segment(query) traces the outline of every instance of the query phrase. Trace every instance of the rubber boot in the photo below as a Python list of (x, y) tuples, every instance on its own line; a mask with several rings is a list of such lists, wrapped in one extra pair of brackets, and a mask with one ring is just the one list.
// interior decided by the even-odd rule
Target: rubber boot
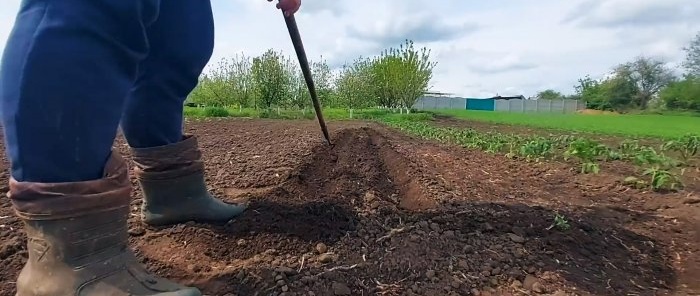
[(104, 179), (71, 183), (40, 183), (18, 182), (11, 178), (9, 195), (16, 213), (23, 220), (27, 236), (28, 261), (20, 272), (17, 282), (17, 296), (54, 296), (58, 295), (99, 296), (107, 295), (116, 296), (154, 295), (163, 296), (201, 296), (197, 288), (189, 288), (151, 274), (139, 263), (128, 245), (127, 222), (131, 189), (125, 162), (117, 155), (113, 153), (106, 165)]
[(243, 213), (248, 206), (229, 204), (224, 202), (209, 193), (205, 183), (204, 166), (196, 137), (189, 135), (185, 135), (182, 141), (169, 145), (146, 148), (132, 148), (133, 159), (136, 165), (136, 175), (143, 193), (142, 214), (143, 221), (147, 224), (155, 226), (161, 226), (191, 221), (222, 224), (227, 222)]

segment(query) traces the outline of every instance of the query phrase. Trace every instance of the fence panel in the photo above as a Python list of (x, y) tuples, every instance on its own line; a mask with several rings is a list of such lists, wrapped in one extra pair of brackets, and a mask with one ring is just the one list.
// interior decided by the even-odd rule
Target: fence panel
[(486, 99), (471, 99), (455, 97), (440, 97), (426, 96), (418, 99), (413, 106), (414, 109), (421, 110), (452, 109), (486, 110), (491, 111), (516, 112), (540, 112), (563, 113), (573, 113), (586, 107), (584, 102), (577, 100), (530, 100), (514, 99), (508, 100)]
[(467, 110), (473, 110), (494, 111), (495, 109), (495, 100), (491, 99), (467, 99), (466, 106)]

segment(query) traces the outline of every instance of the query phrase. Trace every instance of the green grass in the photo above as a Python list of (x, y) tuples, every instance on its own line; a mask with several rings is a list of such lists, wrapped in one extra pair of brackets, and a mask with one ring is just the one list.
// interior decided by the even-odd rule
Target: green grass
[(672, 138), (688, 134), (700, 135), (700, 117), (676, 115), (672, 116), (664, 115), (596, 115), (564, 114), (532, 113), (517, 113), (463, 110), (440, 110), (436, 113), (463, 119), (497, 123), (582, 132), (640, 137)]

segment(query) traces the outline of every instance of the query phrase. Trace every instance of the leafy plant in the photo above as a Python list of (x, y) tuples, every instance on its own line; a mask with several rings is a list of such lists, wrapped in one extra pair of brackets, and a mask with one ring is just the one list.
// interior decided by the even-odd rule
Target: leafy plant
[(595, 174), (599, 173), (599, 166), (596, 162), (598, 157), (602, 155), (609, 155), (610, 153), (608, 148), (604, 145), (592, 140), (583, 138), (579, 138), (571, 142), (568, 148), (564, 153), (565, 161), (572, 157), (578, 158), (581, 163), (581, 174), (593, 173)]
[(564, 216), (556, 212), (553, 223), (546, 229), (549, 230), (553, 228), (556, 228), (561, 231), (566, 231), (570, 229), (570, 225)]
[(667, 142), (662, 145), (662, 150), (678, 152), (681, 156), (684, 161), (688, 161), (688, 159), (698, 154), (698, 152), (700, 149), (700, 136), (694, 135), (686, 135)]
[(581, 172), (582, 174), (586, 174), (590, 173), (597, 174), (600, 172), (600, 168), (598, 163), (590, 162), (585, 162), (581, 164)]
[(657, 153), (656, 150), (651, 147), (643, 146), (645, 147), (640, 147), (639, 151), (632, 157), (633, 162), (638, 165), (656, 165), (665, 168), (670, 168), (678, 166), (678, 162), (672, 158), (668, 157), (665, 155)]
[(553, 142), (543, 138), (536, 138), (538, 139), (533, 139), (526, 142), (520, 147), (520, 154), (525, 157), (529, 160), (534, 160), (538, 161), (543, 158), (551, 155), (553, 151)]
[(625, 157), (629, 157), (637, 153), (640, 149), (641, 148), (638, 141), (633, 140), (629, 140), (627, 139), (620, 143), (618, 147), (619, 152)]
[(649, 182), (650, 188), (656, 191), (663, 190), (676, 190), (683, 186), (683, 185), (679, 177), (667, 170), (660, 169), (658, 166), (654, 166), (645, 170), (642, 174), (646, 176), (650, 176), (650, 180)]

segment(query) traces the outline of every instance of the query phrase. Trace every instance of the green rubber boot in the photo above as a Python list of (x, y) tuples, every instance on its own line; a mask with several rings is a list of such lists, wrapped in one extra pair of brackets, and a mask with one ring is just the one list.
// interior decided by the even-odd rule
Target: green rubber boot
[(48, 184), (10, 181), (10, 197), (17, 215), (23, 220), (28, 239), (28, 259), (17, 280), (17, 296), (52, 296), (56, 295), (101, 296), (105, 295), (118, 296), (201, 296), (199, 289), (186, 287), (151, 274), (139, 263), (128, 245), (127, 222), (130, 212), (129, 207), (131, 187), (126, 166), (120, 157), (113, 155), (107, 165), (104, 179), (81, 182)]
[(196, 138), (190, 135), (186, 135), (181, 142), (164, 146), (145, 148), (132, 148), (133, 159), (136, 165), (136, 174), (143, 193), (142, 218), (145, 223), (154, 226), (161, 226), (193, 221), (207, 223), (223, 224), (240, 215), (247, 209), (246, 205), (228, 204), (211, 195), (207, 189), (205, 181), (204, 167)]

